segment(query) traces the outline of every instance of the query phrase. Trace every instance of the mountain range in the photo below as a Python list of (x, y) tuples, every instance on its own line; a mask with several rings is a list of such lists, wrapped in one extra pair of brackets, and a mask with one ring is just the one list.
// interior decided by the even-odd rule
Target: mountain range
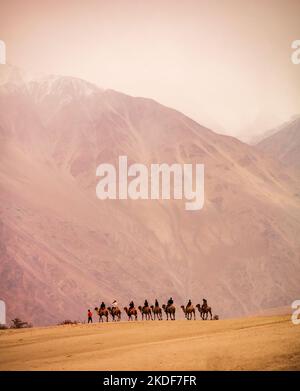
[[(123, 307), (133, 298), (138, 305), (146, 298), (152, 302), (157, 297), (162, 305), (171, 295), (178, 307), (190, 298), (196, 304), (206, 297), (214, 312), (223, 317), (242, 316), (269, 308), (288, 305), (300, 295), (299, 279), (300, 275), (300, 207), (299, 160), (299, 124), (285, 129), (256, 145), (248, 145), (233, 137), (220, 135), (204, 127), (177, 111), (146, 98), (134, 97), (111, 90), (105, 90), (83, 80), (71, 77), (51, 76), (36, 78), (29, 81), (6, 70), (0, 78), (0, 123), (1, 157), (0, 180), (1, 219), (0, 228), (0, 298), (6, 301), (9, 319), (18, 316), (37, 325), (52, 324), (65, 319), (85, 319), (87, 308), (93, 308), (103, 300), (110, 304), (115, 298)], [(149, 165), (153, 163), (203, 163), (205, 167), (205, 203), (202, 211), (186, 211), (182, 200), (99, 200), (96, 196), (96, 168), (101, 163), (117, 164), (119, 155), (127, 155), (129, 161)]]

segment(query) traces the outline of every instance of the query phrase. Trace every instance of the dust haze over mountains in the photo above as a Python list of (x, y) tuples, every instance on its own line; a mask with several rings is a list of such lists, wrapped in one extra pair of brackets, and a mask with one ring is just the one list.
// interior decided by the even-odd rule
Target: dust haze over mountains
[[(147, 298), (151, 302), (157, 297), (162, 304), (172, 295), (178, 307), (191, 298), (195, 304), (206, 297), (216, 313), (223, 317), (249, 314), (265, 308), (288, 305), (299, 296), (300, 258), (300, 197), (299, 171), (293, 169), (298, 165), (299, 151), (299, 121), (293, 126), (291, 139), (289, 129), (283, 132), (279, 142), (267, 139), (256, 146), (250, 146), (232, 137), (220, 135), (204, 127), (177, 111), (145, 98), (135, 98), (113, 90), (105, 90), (83, 80), (70, 77), (51, 76), (25, 81), (21, 75), (3, 66), (0, 90), (1, 186), (1, 253), (0, 296), (7, 302), (8, 318), (18, 316), (37, 324), (53, 323), (67, 318), (76, 319), (84, 318), (86, 310), (103, 300), (109, 303), (115, 298), (124, 306), (133, 298), (137, 303)], [(180, 200), (150, 201), (115, 200), (99, 201), (96, 197), (96, 167), (102, 162), (116, 164), (119, 155), (127, 155), (129, 161), (149, 165), (153, 163), (205, 163), (205, 205), (201, 211), (186, 212)], [(295, 145), (294, 158), (290, 158), (292, 149), (282, 141)]]
[(25, 2), (14, 0), (1, 1), (0, 23), (0, 37), (7, 45), (7, 62), (31, 71), (78, 77), (105, 88), (121, 91), (131, 96), (145, 96), (180, 111), (200, 123), (222, 134), (228, 134), (248, 142), (250, 137), (277, 126), (299, 112), (300, 102), (300, 66), (292, 64), (291, 57), (293, 50), (290, 44), (300, 38), (300, 26), (299, 22), (300, 4), (299, 0), (274, 0), (271, 7), (269, 1), (254, 0), (250, 2), (231, 0), (187, 0), (183, 2), (168, 0), (161, 1), (117, 0), (110, 2), (102, 0), (73, 1), (62, 0), (58, 2), (29, 0)]
[(291, 170), (296, 170), (299, 175), (300, 161), (300, 118), (299, 116), (277, 129), (269, 132), (267, 136), (256, 145), (262, 151), (274, 158), (277, 159), (288, 168)]

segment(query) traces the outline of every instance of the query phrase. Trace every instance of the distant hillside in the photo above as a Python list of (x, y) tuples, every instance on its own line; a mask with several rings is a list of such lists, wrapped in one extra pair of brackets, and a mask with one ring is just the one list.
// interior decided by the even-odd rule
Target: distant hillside
[[(115, 298), (123, 307), (133, 298), (138, 305), (147, 298), (152, 304), (157, 297), (162, 305), (172, 295), (178, 307), (191, 298), (196, 305), (206, 296), (214, 312), (224, 317), (248, 314), (268, 307), (288, 305), (300, 294), (299, 280), (300, 272), (299, 256), (300, 204), (296, 195), (295, 180), (287, 170), (260, 150), (230, 137), (217, 134), (178, 112), (149, 99), (132, 97), (110, 90), (105, 90), (79, 79), (67, 77), (48, 77), (25, 83), (12, 72), (10, 82), (0, 86), (0, 178), (1, 182), (0, 197), (1, 212), (0, 231), (0, 297), (7, 302), (8, 319), (17, 316), (36, 325), (81, 318), (101, 300), (110, 303)], [(181, 200), (163, 201), (100, 200), (96, 198), (96, 167), (101, 163), (116, 163), (120, 155), (127, 155), (130, 161), (148, 165), (154, 162), (169, 163), (205, 163), (205, 202), (203, 210), (187, 213)], [(289, 152), (296, 143), (291, 140)]]
[(257, 144), (257, 148), (261, 151), (285, 165), (289, 168), (300, 170), (300, 118), (295, 119), (295, 120), (288, 123), (282, 127), (276, 132), (268, 137), (264, 139)]

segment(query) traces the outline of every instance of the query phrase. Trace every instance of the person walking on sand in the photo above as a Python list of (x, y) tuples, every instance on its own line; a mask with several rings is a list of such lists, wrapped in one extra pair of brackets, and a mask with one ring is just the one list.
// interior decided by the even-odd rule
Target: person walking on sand
[(88, 309), (88, 323), (93, 323), (92, 315), (93, 317), (93, 315), (90, 309)]

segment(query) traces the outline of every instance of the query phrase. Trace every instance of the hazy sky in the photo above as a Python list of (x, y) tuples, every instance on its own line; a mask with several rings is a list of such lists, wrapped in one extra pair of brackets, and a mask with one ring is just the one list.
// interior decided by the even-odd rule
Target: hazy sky
[(30, 71), (76, 76), (92, 81), (105, 88), (111, 88), (136, 96), (149, 97), (183, 112), (203, 124), (221, 132), (249, 137), (257, 132), (274, 126), (296, 114), (300, 114), (300, 66), (291, 63), (291, 42), (300, 38), (300, 0), (184, 0), (180, 1), (156, 0), (143, 1), (125, 0), (0, 0), (0, 39), (5, 41), (7, 46), (7, 62)]

